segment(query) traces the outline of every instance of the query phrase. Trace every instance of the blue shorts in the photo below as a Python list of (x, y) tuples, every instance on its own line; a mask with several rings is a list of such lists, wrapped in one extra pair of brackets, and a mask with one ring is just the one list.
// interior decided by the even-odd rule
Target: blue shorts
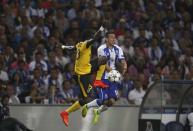
[(106, 88), (104, 88), (96, 87), (96, 88), (98, 99), (103, 100), (101, 101), (107, 100), (111, 98), (114, 98), (116, 101), (118, 98), (118, 89), (119, 83), (110, 82), (109, 80), (101, 80), (110, 87)]

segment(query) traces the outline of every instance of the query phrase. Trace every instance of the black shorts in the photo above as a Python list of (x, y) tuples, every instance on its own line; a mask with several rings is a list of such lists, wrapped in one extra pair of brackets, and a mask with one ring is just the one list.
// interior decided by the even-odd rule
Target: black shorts
[(86, 74), (84, 75), (75, 75), (75, 78), (80, 88), (80, 93), (79, 97), (81, 98), (85, 98), (88, 97), (88, 92), (89, 94), (91, 87), (92, 89), (91, 82), (91, 74)]

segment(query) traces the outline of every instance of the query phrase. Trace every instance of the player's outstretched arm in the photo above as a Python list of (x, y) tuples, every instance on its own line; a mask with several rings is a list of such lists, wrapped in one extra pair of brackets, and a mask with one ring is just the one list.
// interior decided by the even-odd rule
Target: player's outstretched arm
[(104, 31), (104, 27), (102, 26), (101, 26), (98, 31), (96, 31), (93, 37), (94, 38), (92, 38), (88, 40), (86, 40), (87, 44), (87, 48), (99, 37), (100, 33)]
[(93, 39), (97, 39), (97, 37), (98, 37), (100, 33), (104, 31), (104, 27), (102, 25), (97, 32), (95, 32)]
[(62, 45), (61, 48), (64, 49), (69, 49), (70, 50), (75, 49), (75, 46), (70, 46)]

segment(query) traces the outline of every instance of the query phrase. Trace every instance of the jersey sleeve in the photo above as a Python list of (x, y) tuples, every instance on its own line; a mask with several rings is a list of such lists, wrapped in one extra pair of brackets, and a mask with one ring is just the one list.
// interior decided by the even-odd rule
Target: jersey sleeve
[(84, 42), (80, 42), (76, 44), (76, 49), (82, 49), (86, 48), (87, 42), (85, 40)]

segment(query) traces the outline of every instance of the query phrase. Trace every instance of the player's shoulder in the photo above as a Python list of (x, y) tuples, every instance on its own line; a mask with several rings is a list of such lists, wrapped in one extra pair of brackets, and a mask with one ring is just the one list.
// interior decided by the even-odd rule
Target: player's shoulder
[(120, 46), (116, 45), (114, 45), (115, 50), (118, 50), (119, 52), (123, 52), (122, 48)]
[(87, 41), (81, 41), (77, 43), (76, 46), (77, 47), (79, 48), (85, 46), (87, 43)]
[(116, 48), (122, 50), (122, 48), (118, 45), (117, 44), (113, 46)]
[(107, 47), (106, 44), (102, 44), (98, 47), (101, 48), (106, 48)]
[(81, 41), (77, 44), (83, 45), (87, 44), (87, 41)]
[(103, 50), (103, 49), (107, 48), (106, 44), (103, 44), (99, 46), (98, 49), (99, 50)]

